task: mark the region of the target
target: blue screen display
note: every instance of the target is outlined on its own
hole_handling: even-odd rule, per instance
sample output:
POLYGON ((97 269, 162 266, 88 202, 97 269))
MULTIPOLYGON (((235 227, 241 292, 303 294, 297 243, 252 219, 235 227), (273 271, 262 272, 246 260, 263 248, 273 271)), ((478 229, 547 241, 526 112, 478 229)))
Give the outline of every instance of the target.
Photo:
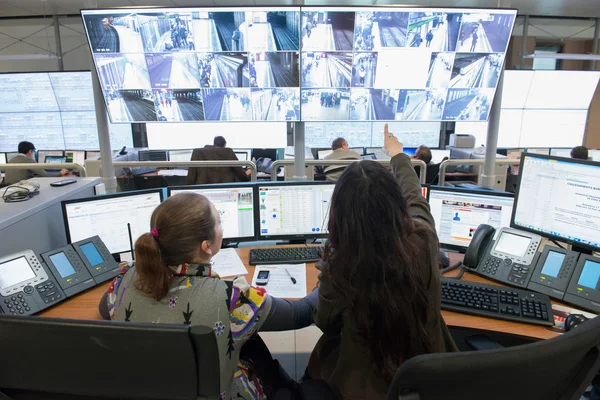
POLYGON ((84 254, 88 260, 92 267, 103 263, 105 261, 104 260, 93 243, 91 242, 90 242, 80 246, 81 249, 84 254))
POLYGON ((541 272, 542 274, 556 278, 560 271, 563 262, 565 258, 565 254, 557 252, 550 251, 547 257, 541 272))
POLYGON ((585 263, 578 282, 578 285, 593 289, 596 289, 597 284, 600 277, 600 263, 588 260, 585 263))
POLYGON ((71 263, 64 252, 60 252, 53 255, 49 257, 52 262, 63 279, 76 273, 71 263))

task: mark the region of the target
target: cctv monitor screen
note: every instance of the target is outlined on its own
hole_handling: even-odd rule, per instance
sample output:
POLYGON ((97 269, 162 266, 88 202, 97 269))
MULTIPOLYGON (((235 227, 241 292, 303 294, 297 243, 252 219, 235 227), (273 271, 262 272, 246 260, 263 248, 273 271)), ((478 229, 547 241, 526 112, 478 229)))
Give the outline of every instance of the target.
POLYGON ((150 231, 150 221, 153 211, 162 201, 162 189, 157 190, 137 191, 114 195, 89 197, 82 199, 62 201, 63 214, 67 231, 67 237, 70 243, 86 239, 96 235, 105 243, 110 252, 114 254, 127 252, 131 250, 129 235, 131 229, 131 237, 133 244, 142 234, 150 231))
POLYGON ((517 192, 511 226, 532 232, 557 240, 571 243, 577 246, 598 251, 600 247, 600 239, 598 235, 600 228, 600 210, 598 206, 600 186, 600 163, 525 153, 521 158, 519 173, 520 180, 517 192))
POLYGON ((299 62, 300 36, 300 11, 299 7, 273 8, 257 7, 249 8, 194 8, 83 10, 82 17, 111 120, 117 122, 248 121, 297 121, 300 117, 299 62))
POLYGON ((82 17, 111 120, 117 122, 244 121, 375 121, 487 121, 517 10, 420 8, 318 7, 240 8, 190 7, 168 9, 141 8, 106 10, 82 10, 82 17))
POLYGON ((513 208, 513 195, 509 193, 486 191, 478 191, 455 188, 430 186, 428 194, 428 201, 434 218, 440 244, 446 248, 464 250, 470 243, 476 229, 482 224, 490 225, 497 230, 510 225, 510 220, 513 208))
POLYGON ((321 183, 312 182, 305 184, 298 183, 262 185, 258 186, 258 216, 259 238, 265 239, 274 237, 283 238, 306 237, 326 237, 327 231, 330 204, 335 185, 334 183, 321 183))
POLYGON ((169 188, 169 197, 181 193, 192 192, 201 194, 208 198, 215 207, 219 213, 221 221, 221 226, 223 230, 223 238, 231 241, 250 240, 255 240, 255 236, 254 195, 254 187, 251 185, 235 185, 225 184, 224 185, 194 186, 174 188, 169 188))

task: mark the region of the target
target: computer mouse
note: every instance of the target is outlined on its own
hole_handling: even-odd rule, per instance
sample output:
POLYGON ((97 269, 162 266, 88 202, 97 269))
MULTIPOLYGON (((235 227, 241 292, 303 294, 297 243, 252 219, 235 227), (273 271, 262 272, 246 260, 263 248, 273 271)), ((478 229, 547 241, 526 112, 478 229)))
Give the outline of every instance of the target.
POLYGON ((584 322, 588 320, 588 318, 581 314, 571 314, 566 318, 565 325, 565 329, 567 332, 575 328, 584 322))
POLYGON ((439 258, 440 268, 443 268, 441 269, 448 267, 450 264, 450 260, 448 255, 446 251, 440 249, 439 254, 439 258))

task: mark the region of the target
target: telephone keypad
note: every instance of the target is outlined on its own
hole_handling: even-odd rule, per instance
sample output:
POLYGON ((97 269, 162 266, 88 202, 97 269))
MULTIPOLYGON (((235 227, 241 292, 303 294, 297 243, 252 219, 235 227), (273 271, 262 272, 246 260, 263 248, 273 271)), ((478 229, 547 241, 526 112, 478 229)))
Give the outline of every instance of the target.
POLYGON ((26 300, 23 295, 20 293, 16 296, 12 296, 4 300, 4 308, 7 314, 17 315, 21 315, 31 310, 26 300))

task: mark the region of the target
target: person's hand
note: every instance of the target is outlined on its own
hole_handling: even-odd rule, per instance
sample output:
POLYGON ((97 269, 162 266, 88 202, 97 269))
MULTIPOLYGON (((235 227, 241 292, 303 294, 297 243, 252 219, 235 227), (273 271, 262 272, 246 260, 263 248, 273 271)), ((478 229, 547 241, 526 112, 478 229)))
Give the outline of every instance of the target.
POLYGON ((70 175, 70 174, 69 170, 65 169, 61 169, 60 172, 61 176, 65 176, 70 175))
POLYGON ((250 177, 252 173, 253 172, 249 169, 248 169, 245 171, 247 176, 250 177))
POLYGON ((392 158, 398 154, 403 153, 403 145, 388 129, 388 124, 386 123, 384 127, 384 143, 383 150, 385 154, 392 158))

